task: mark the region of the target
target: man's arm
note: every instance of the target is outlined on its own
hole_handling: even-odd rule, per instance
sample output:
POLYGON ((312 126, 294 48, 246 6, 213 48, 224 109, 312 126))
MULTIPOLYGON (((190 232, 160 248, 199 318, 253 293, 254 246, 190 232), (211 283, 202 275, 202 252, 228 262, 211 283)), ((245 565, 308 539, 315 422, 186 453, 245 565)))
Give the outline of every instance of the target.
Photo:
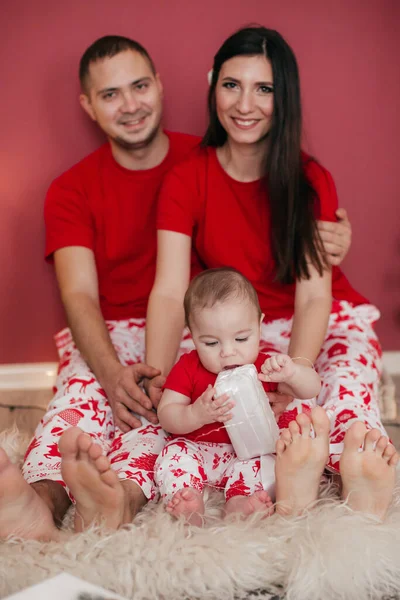
POLYGON ((339 208, 336 212, 337 222, 322 221, 318 221, 318 228, 327 258, 328 262, 333 266, 341 264, 351 246, 352 228, 347 215, 347 211, 343 208, 339 208))
POLYGON ((157 370, 142 364, 133 365, 125 367, 121 364, 111 341, 109 333, 100 309, 97 272, 94 255, 91 249, 79 246, 72 246, 57 250, 54 254, 55 270, 62 300, 75 343, 87 363, 105 391, 112 408, 116 425, 124 432, 140 426, 140 422, 128 409, 146 417, 150 422, 157 423, 157 418, 151 410, 151 402, 137 384, 145 377, 153 377, 159 374, 157 370))

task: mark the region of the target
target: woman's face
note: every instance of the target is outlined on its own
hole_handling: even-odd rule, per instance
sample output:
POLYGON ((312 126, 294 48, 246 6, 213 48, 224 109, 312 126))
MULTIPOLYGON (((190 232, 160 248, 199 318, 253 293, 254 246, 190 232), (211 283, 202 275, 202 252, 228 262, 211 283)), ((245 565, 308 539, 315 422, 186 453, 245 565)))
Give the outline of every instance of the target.
POLYGON ((266 136, 270 129, 273 111, 273 75, 270 61, 263 55, 238 56, 228 60, 221 67, 216 87, 216 104, 217 114, 221 124, 227 133, 228 139, 243 144, 253 144, 258 142, 266 136))

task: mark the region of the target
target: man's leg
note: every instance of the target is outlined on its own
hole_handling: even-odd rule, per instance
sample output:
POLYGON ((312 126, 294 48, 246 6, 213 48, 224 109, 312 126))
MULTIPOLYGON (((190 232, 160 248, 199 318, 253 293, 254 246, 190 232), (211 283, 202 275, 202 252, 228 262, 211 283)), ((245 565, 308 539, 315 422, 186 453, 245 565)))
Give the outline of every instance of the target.
POLYGON ((80 532, 93 524, 101 524, 110 529, 117 529, 123 521, 125 507, 124 500, 125 493, 116 473, 111 469, 109 460, 103 453, 102 448, 87 434, 78 428, 69 428, 61 437, 59 445, 61 457, 61 470, 62 476, 70 491, 75 501, 75 531, 80 532))
POLYGON ((53 481, 43 481, 31 486, 25 480, 18 466, 12 464, 4 450, 0 448, 0 538, 4 539, 11 535, 25 539, 58 540, 63 536, 54 523, 61 522, 63 516, 69 505, 69 499, 61 484, 53 481))
MULTIPOLYGON (((150 498, 154 496, 153 472, 157 453, 145 453, 145 447, 151 442, 141 441, 141 434, 140 430, 134 430, 128 434, 120 434, 116 441, 116 449, 108 455, 117 461, 112 465, 109 457, 105 456, 100 445, 88 435, 78 428, 71 428, 62 435, 59 446, 61 455, 61 470, 63 478, 75 500, 75 531, 79 532, 94 524, 103 525, 110 529, 116 529, 126 523, 130 523, 147 501, 144 489, 150 498), (135 452, 140 454, 141 467, 130 473, 131 479, 120 480, 114 465, 118 464, 118 469, 124 477, 127 468, 132 468, 135 462, 135 452), (130 442, 124 441, 125 436, 130 436, 130 442), (131 448, 131 453, 123 448, 131 448), (141 481, 142 487, 134 479, 141 481)), ((159 440, 160 452, 164 441, 164 435, 160 437, 153 433, 154 437, 159 440)), ((149 426, 157 431, 159 427, 149 426)), ((143 430, 148 431, 148 425, 143 430)))
POLYGON ((148 501, 144 493, 138 484, 133 481, 127 480, 122 480, 120 482, 124 492, 124 510, 121 524, 131 523, 135 517, 145 505, 148 501))
POLYGON ((71 504, 71 501, 65 488, 62 483, 50 480, 43 480, 31 484, 31 487, 35 492, 48 507, 53 517, 54 522, 57 527, 61 527, 63 519, 67 511, 71 504))
POLYGON ((59 452, 58 443, 63 432, 78 422, 86 430, 97 436, 105 443, 113 428, 111 411, 98 384, 74 345, 67 329, 64 333, 62 346, 59 350, 60 356, 60 369, 56 384, 56 393, 45 415, 37 427, 34 437, 27 450, 22 472, 10 462, 3 450, 0 456, 0 537, 4 538, 11 534, 30 539, 59 539, 60 535, 58 528, 70 504, 61 473, 61 457, 59 452))
MULTIPOLYGON (((154 481, 154 466, 158 455, 162 450, 165 444, 166 435, 160 426, 152 425, 142 418, 143 426, 124 434, 117 429, 111 446, 107 451, 107 459, 102 453, 95 440, 80 435, 82 431, 77 430, 64 433, 61 448, 63 476, 76 502, 76 511, 80 516, 75 524, 76 530, 80 531, 92 523, 101 521, 111 528, 116 528, 122 524, 131 522, 147 501, 155 499, 158 493, 154 481)), ((122 364, 131 364, 144 361, 145 319, 131 319, 126 321, 110 322, 110 336, 122 364)), ((188 334, 182 342, 181 353, 193 350, 193 344, 188 334)))

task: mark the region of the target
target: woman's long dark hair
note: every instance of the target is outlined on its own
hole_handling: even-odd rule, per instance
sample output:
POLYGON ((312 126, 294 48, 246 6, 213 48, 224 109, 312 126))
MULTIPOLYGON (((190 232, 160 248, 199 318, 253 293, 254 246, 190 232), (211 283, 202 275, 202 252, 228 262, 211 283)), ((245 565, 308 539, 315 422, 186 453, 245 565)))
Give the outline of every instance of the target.
POLYGON ((316 213, 318 198, 304 171, 304 160, 301 155, 301 131, 302 121, 299 76, 297 61, 290 47, 278 32, 259 26, 242 28, 226 40, 214 57, 212 77, 208 98, 209 125, 202 142, 204 146, 222 147, 227 139, 227 135, 218 118, 216 107, 216 87, 220 71, 224 62, 236 56, 245 56, 263 55, 270 61, 272 67, 274 90, 274 105, 271 125, 266 142, 265 172, 271 213, 271 231, 272 249, 277 268, 276 279, 283 283, 290 283, 299 278, 310 278, 306 260, 310 260, 321 275, 325 264, 321 241, 316 224, 316 213))

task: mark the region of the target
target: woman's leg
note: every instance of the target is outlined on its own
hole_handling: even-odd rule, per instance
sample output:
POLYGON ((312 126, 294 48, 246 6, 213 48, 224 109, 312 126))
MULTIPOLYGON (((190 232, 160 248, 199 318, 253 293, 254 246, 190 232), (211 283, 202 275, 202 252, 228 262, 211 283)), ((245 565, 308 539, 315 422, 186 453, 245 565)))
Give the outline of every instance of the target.
POLYGON ((317 369, 323 380, 322 390, 317 401, 327 412, 330 422, 330 446, 328 468, 333 472, 341 472, 343 486, 342 495, 352 508, 383 518, 391 501, 395 482, 395 466, 398 460, 398 455, 389 441, 380 419, 378 403, 378 387, 382 363, 382 351, 372 324, 380 317, 377 309, 369 304, 355 307, 342 301, 339 311, 331 315, 327 337, 316 364, 317 369))
MULTIPOLYGON (((317 499, 318 495, 320 480, 328 458, 329 435, 329 421, 324 411, 315 407, 316 399, 300 400, 294 399, 286 408, 277 421, 282 432, 280 439, 277 443, 277 454, 275 471, 276 475, 276 490, 277 512, 287 515, 300 513, 317 499)), ((262 335, 261 350, 269 354, 280 353, 287 353, 289 345, 292 323, 291 319, 281 319, 262 325, 262 335)))

